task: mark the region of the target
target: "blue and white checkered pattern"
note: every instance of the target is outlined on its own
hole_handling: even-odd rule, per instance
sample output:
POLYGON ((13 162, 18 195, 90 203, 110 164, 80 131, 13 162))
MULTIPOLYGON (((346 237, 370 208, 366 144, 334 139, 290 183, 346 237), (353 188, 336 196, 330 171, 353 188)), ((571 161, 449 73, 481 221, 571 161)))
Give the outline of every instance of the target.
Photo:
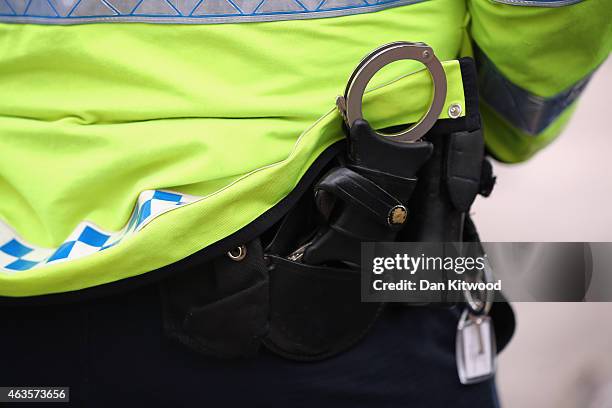
POLYGON ((154 219, 167 212, 185 205, 198 201, 201 197, 163 190, 146 190, 139 195, 135 208, 126 226, 119 231, 112 233, 107 232, 94 224, 86 221, 80 223, 70 236, 58 247, 53 249, 39 247, 29 244, 22 240, 12 228, 0 221, 0 271, 7 273, 15 273, 28 270, 48 264, 76 259, 101 251, 118 244, 125 238, 136 233, 154 219))

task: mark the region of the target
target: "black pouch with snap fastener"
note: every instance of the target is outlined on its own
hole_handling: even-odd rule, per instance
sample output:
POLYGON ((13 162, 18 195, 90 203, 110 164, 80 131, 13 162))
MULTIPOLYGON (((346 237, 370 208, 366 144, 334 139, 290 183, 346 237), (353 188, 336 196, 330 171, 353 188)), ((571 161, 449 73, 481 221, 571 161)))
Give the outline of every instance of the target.
POLYGON ((168 336, 198 352, 208 355, 227 358, 252 356, 256 354, 268 329, 269 298, 269 284, 268 271, 264 261, 260 240, 256 239, 231 251, 226 255, 165 280, 160 285, 162 295, 164 330, 168 336))

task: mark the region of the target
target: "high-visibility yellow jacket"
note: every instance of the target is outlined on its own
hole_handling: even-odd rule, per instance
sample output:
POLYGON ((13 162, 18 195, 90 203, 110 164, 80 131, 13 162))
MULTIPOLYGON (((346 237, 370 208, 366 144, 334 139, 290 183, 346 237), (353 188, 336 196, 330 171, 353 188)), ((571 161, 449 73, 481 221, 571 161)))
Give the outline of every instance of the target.
MULTIPOLYGON (((328 147, 343 137, 340 118, 334 108, 334 97, 341 93, 353 68, 366 53, 383 44, 397 40, 420 41, 430 44, 444 64, 450 86, 445 106, 464 103, 458 56, 475 55, 479 68, 481 102, 487 145, 494 156, 508 162, 524 161, 555 138, 566 123, 587 80, 612 49, 612 5, 606 0, 55 0, 0 0, 0 296, 19 297, 79 290, 143 274, 173 263, 219 242, 247 226, 286 197, 315 160, 328 147)), ((417 121, 427 106, 429 77, 413 62, 397 62, 380 73, 365 101, 365 116, 377 127, 417 121)), ((446 107, 440 117, 449 118, 446 107)))

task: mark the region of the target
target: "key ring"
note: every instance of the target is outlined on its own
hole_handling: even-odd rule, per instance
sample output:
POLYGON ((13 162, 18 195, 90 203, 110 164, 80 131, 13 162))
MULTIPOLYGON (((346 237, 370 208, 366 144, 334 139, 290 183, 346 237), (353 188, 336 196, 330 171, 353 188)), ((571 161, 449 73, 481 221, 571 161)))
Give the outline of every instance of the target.
POLYGON ((406 59, 418 61, 425 65, 433 81, 434 93, 431 103, 427 112, 416 124, 398 133, 386 134, 374 131, 381 137, 391 137, 394 141, 405 142, 415 142, 428 132, 435 123, 443 109, 446 98, 447 88, 446 75, 441 63, 435 55, 432 48, 426 44, 400 41, 387 44, 378 48, 364 58, 355 69, 349 79, 344 95, 337 98, 336 103, 349 129, 357 119, 363 119, 362 102, 366 87, 374 75, 385 66, 393 62, 406 59))
MULTIPOLYGON (((486 294, 483 299, 475 299, 470 290, 465 288, 464 293, 464 297, 471 313, 476 316, 488 315, 492 307, 495 294, 493 290, 486 289, 486 294)), ((493 276, 490 265, 486 256, 484 258, 484 264, 482 282, 487 283, 493 282, 493 276)))

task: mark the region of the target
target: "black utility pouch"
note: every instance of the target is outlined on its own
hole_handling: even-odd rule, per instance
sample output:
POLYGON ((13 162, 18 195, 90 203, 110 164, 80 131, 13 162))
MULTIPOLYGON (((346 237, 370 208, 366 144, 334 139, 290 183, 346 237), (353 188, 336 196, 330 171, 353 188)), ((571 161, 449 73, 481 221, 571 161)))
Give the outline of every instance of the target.
POLYGON ((223 358, 248 357, 256 355, 262 339, 268 332, 269 284, 268 271, 265 264, 261 242, 257 239, 242 247, 245 256, 234 259, 227 255, 219 257, 198 267, 165 280, 160 285, 162 297, 164 328, 166 335, 202 354, 223 358))
POLYGON ((265 342, 266 347, 277 354, 290 359, 308 361, 325 359, 348 349, 360 340, 370 329, 384 306, 380 303, 361 303, 361 277, 359 269, 337 268, 326 266, 315 266, 299 263, 280 257, 270 256, 270 330, 265 342))

